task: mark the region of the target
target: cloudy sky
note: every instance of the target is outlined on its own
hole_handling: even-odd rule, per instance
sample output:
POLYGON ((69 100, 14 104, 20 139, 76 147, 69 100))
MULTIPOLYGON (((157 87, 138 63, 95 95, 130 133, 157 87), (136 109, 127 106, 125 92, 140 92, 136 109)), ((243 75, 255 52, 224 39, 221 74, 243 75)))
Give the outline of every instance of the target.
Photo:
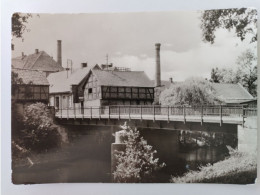
POLYGON ((197 11, 179 12, 155 12, 133 13, 82 14, 40 14, 40 17, 35 15, 29 19, 27 24, 28 32, 24 32, 24 40, 14 38, 11 42, 15 44, 15 49, 12 53, 13 57, 21 56, 21 52, 28 54, 33 53, 35 49, 43 50, 56 59, 57 44, 57 40, 62 40, 62 54, 63 66, 66 67, 67 59, 73 59, 73 68, 78 68, 82 62, 86 62, 90 65, 106 63, 106 54, 109 54, 109 62, 120 67, 128 67, 134 70, 145 71, 150 78, 154 80, 155 64, 155 43, 161 43, 161 63, 162 79, 167 80, 171 77, 176 81, 180 81, 192 76, 199 77, 209 78, 211 69, 216 66, 220 68, 225 67, 236 67, 236 59, 246 48, 251 48, 255 50, 256 43, 250 44, 247 40, 242 42, 237 38, 233 32, 222 29, 215 32, 217 37, 214 44, 206 43, 202 42, 202 33, 200 27, 200 18, 201 13, 197 11))

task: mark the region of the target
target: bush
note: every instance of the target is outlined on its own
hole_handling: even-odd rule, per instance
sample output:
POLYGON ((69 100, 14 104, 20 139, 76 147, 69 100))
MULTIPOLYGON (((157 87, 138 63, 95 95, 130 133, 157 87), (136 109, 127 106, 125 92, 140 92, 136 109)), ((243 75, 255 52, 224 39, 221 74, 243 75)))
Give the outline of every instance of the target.
POLYGON ((245 184, 254 183, 257 173, 257 163, 256 152, 248 154, 247 153, 243 153, 236 151, 231 151, 229 147, 230 152, 230 156, 224 160, 216 163, 212 165, 211 164, 201 167, 199 171, 190 171, 180 177, 172 177, 170 182, 177 183, 215 183, 238 184, 245 184))
POLYGON ((148 145, 146 141, 141 137, 139 132, 136 128, 132 129, 126 125, 122 127, 125 132, 125 139, 124 143, 126 144, 126 148, 125 152, 118 152, 116 156, 118 163, 116 170, 113 174, 115 182, 126 183, 152 182, 154 179, 158 170, 165 166, 165 163, 159 164, 159 159, 154 157, 156 150, 152 150, 152 146, 148 145))
POLYGON ((30 105, 26 107, 24 115, 24 127, 25 129, 21 132, 23 133, 24 147, 29 150, 32 150, 37 152, 41 152, 46 151, 52 148, 59 146, 61 140, 61 136, 58 132, 57 127, 54 123, 52 117, 51 119, 50 113, 46 105, 42 103, 36 103, 30 105))
POLYGON ((176 105, 192 105, 207 104, 211 104, 220 103, 220 100, 216 99, 215 92, 210 82, 207 81, 199 78, 190 78, 192 79, 188 79, 183 82, 173 85, 172 84, 170 88, 166 89, 160 94, 159 101, 161 105, 173 106, 176 105))

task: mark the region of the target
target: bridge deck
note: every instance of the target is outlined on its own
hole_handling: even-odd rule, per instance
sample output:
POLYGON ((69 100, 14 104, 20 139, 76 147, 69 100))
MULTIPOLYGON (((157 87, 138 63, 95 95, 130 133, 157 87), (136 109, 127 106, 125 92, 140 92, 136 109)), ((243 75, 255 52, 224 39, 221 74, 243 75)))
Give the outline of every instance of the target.
POLYGON ((58 118, 71 119, 107 119, 130 120, 132 119, 137 120, 170 121, 197 122, 214 123, 239 124, 244 124, 244 118, 250 115, 256 115, 256 109, 246 109, 242 107, 224 107, 220 106, 200 107, 173 107, 151 106, 104 106, 102 107, 96 107, 64 109, 57 110, 54 115, 58 118))

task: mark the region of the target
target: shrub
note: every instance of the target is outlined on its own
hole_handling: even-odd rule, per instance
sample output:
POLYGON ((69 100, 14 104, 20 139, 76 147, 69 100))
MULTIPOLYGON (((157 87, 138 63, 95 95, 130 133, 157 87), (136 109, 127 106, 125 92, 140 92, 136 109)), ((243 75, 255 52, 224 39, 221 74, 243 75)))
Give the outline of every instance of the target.
POLYGON ((125 152, 119 152, 116 155, 118 162, 115 172, 113 174, 115 182, 126 183, 152 182, 155 177, 158 170, 165 166, 165 163, 159 164, 159 159, 154 157, 156 150, 152 150, 152 146, 148 145, 146 141, 140 136, 140 132, 136 128, 132 129, 126 125, 122 127, 125 132, 125 139, 124 143, 126 144, 126 148, 125 152))
POLYGON ((164 90, 160 95, 159 100, 160 104, 169 106, 180 105, 186 105, 211 104, 220 103, 220 100, 216 99, 215 92, 210 82, 207 81, 199 78, 191 78, 189 79, 188 79, 183 82, 172 85, 171 86, 170 88, 164 90))
POLYGON ((50 113, 46 105, 42 103, 36 103, 30 105, 26 107, 24 114, 24 126, 23 135, 24 145, 26 149, 33 150, 37 152, 47 151, 49 149, 59 146, 61 138, 59 132, 58 134, 57 126, 53 124, 53 120, 50 115, 50 113))
POLYGON ((222 161, 220 161, 212 165, 211 164, 201 167, 199 171, 190 171, 182 176, 178 177, 172 177, 170 182, 177 183, 215 183, 238 184, 244 184, 253 183, 256 178, 257 173, 256 168, 257 170, 257 163, 256 152, 248 154, 239 152, 236 150, 231 150, 229 146, 230 156, 222 161))

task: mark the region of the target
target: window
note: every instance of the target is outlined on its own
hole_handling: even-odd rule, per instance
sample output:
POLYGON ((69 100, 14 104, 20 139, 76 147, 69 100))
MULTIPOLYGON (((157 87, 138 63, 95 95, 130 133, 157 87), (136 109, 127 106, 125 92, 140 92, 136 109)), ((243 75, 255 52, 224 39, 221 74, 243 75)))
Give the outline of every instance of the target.
POLYGON ((88 91, 89 94, 93 93, 92 92, 92 88, 89 88, 88 91))

